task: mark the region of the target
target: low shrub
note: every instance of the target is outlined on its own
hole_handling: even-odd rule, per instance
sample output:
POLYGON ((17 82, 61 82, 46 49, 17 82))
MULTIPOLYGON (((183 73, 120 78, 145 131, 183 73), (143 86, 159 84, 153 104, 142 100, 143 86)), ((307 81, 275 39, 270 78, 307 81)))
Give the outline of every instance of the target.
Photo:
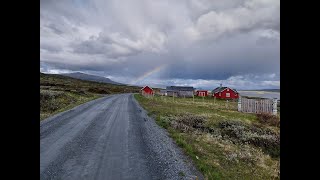
POLYGON ((206 117, 198 115, 196 115, 189 113, 183 113, 185 114, 180 114, 180 115, 176 117, 176 121, 179 122, 180 122, 188 126, 195 128, 204 128, 206 120, 206 117))
POLYGON ((205 133, 209 133, 215 137, 235 144, 244 145, 252 145, 261 148, 263 152, 264 152, 275 158, 280 156, 280 135, 274 131, 264 126, 258 126, 250 124, 250 125, 245 123, 241 121, 231 120, 224 120, 219 122, 214 126, 206 127, 207 118, 204 116, 196 115, 189 113, 184 113, 174 116, 158 117, 158 121, 161 125, 161 126, 166 128, 169 126, 181 132, 187 132, 198 133, 196 132, 205 133))
POLYGON ((265 124, 272 126, 280 127, 280 118, 277 116, 271 114, 265 113, 259 113, 261 114, 257 114, 257 118, 260 123, 265 124))
POLYGON ((90 88, 89 87, 88 92, 100 94, 110 94, 110 92, 102 88, 90 88))
POLYGON ((70 90, 68 91, 73 93, 73 94, 85 96, 88 95, 85 91, 86 90, 80 89, 72 89, 74 90, 70 90))
POLYGON ((53 112, 65 106, 70 104, 75 101, 75 98, 67 95, 66 94, 65 92, 57 91, 45 90, 41 90, 40 93, 40 112, 53 112))
POLYGON ((218 124, 218 126, 220 129, 221 135, 224 139, 228 139, 235 143, 240 143, 255 145, 253 146, 259 147, 266 153, 267 153, 272 157, 279 157, 280 155, 280 135, 267 128, 261 128, 253 126, 250 126, 239 121, 223 121, 218 124))
POLYGON ((163 116, 158 115, 156 119, 158 120, 155 122, 159 123, 157 124, 164 128, 167 129, 170 125, 171 119, 169 117, 163 116))
POLYGON ((185 113, 177 116, 171 121, 171 125, 172 127, 181 131, 184 132, 192 131, 196 129, 204 130, 205 128, 205 122, 207 121, 205 117, 203 116, 196 115, 189 113, 185 113))

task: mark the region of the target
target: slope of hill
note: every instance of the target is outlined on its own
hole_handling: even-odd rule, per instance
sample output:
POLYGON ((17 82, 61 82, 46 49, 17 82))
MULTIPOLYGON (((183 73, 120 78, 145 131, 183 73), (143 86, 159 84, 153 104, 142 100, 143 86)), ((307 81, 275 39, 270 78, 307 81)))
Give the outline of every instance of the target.
POLYGON ((42 120, 57 113, 70 109, 76 106, 89 101, 100 97, 104 94, 127 93, 137 93, 142 88, 136 86, 118 85, 102 83, 90 81, 82 80, 60 75, 54 74, 45 74, 40 72, 40 120, 42 120))
POLYGON ((100 82, 104 83, 120 85, 124 85, 124 84, 113 81, 108 78, 103 77, 99 76, 93 75, 77 72, 75 73, 69 73, 59 74, 61 75, 70 77, 78 79, 92 81, 96 82, 100 82))
POLYGON ((142 88, 137 86, 120 85, 108 84, 100 82, 95 82, 87 80, 82 80, 57 74, 48 74, 40 73, 40 88, 42 89, 44 88, 53 90, 72 91, 79 91, 95 93, 100 94, 104 94, 125 93, 133 93, 138 92, 142 88))

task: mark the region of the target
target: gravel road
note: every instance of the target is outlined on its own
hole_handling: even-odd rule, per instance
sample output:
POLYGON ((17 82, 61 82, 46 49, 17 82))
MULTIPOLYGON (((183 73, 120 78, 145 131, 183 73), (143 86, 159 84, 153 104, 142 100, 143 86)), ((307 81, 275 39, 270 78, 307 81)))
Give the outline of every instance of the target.
POLYGON ((117 94, 103 97, 89 102, 62 113, 53 116, 40 122, 40 179, 93 179, 98 180, 103 179, 110 180, 133 179, 131 180, 144 179, 203 179, 203 176, 195 168, 189 160, 171 139, 166 131, 155 124, 154 120, 146 115, 146 113, 140 106, 134 98, 132 94, 117 94))

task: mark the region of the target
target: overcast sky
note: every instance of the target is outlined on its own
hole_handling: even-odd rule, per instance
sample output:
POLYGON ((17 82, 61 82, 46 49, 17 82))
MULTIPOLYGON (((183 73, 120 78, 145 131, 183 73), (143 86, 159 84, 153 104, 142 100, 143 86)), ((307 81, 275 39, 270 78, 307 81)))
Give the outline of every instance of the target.
POLYGON ((41 0, 40 13, 40 72, 50 73, 81 72, 107 77, 115 81, 128 84, 161 86, 172 85, 188 85, 205 89, 213 89, 221 84, 238 89, 251 89, 280 88, 280 0, 120 0, 41 0))

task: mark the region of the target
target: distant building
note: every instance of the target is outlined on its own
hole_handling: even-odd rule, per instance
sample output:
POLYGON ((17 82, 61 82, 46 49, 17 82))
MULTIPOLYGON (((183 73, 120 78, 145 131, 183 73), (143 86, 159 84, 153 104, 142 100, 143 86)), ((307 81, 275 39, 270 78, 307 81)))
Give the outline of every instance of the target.
POLYGON ((220 87, 215 88, 212 92, 212 96, 220 99, 235 99, 239 98, 239 93, 234 89, 232 89, 228 87, 222 87, 222 84, 220 84, 220 87))
POLYGON ((193 96, 194 88, 190 86, 167 86, 166 88, 167 96, 172 96, 174 95, 176 97, 191 97, 193 96))
POLYGON ((197 90, 196 93, 197 96, 204 96, 204 97, 208 96, 208 91, 206 90, 197 90))
POLYGON ((159 93, 159 95, 163 96, 167 96, 167 91, 162 89, 161 89, 159 93))
POLYGON ((153 95, 154 92, 153 89, 148 86, 143 87, 141 90, 140 89, 142 95, 153 95))

